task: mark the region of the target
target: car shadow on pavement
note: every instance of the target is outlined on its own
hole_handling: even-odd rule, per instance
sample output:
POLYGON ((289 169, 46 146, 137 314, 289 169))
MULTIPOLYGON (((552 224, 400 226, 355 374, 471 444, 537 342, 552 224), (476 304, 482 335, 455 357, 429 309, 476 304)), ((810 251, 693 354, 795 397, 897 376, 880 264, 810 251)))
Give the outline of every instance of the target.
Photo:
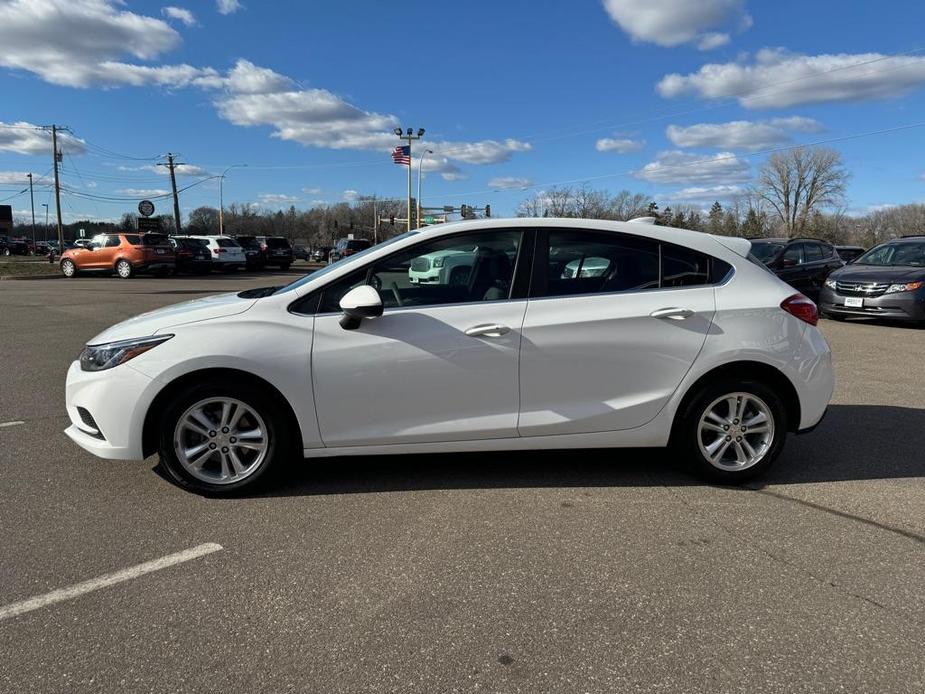
MULTIPOLYGON (((574 449, 565 450, 340 457, 295 462, 255 495, 260 496, 294 496, 448 489, 473 489, 549 487, 685 486, 703 484, 662 449, 574 449)), ((925 409, 866 405, 834 405, 814 432, 790 438, 784 451, 770 472, 748 484, 753 489, 770 485, 925 476, 925 409)))

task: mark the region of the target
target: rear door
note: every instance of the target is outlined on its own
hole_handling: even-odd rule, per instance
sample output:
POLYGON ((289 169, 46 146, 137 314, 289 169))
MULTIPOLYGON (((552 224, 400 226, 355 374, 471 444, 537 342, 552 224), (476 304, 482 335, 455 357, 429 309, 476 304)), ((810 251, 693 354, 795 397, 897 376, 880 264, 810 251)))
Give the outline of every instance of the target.
POLYGON ((804 293, 809 289, 811 283, 808 278, 808 273, 805 265, 804 245, 801 241, 788 244, 778 263, 776 273, 779 277, 797 290, 804 293))
POLYGON ((712 275, 720 270, 709 257, 684 248, 633 235, 582 230, 556 229, 539 232, 529 301, 524 322, 520 364, 521 402, 518 430, 522 436, 602 432, 635 428, 653 419, 674 392, 700 352, 711 325, 715 309, 712 275))

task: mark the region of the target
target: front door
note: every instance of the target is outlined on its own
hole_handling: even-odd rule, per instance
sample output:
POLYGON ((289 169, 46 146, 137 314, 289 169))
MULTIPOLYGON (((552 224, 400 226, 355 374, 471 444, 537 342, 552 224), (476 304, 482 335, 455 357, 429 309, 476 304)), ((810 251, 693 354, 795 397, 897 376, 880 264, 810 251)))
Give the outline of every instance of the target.
POLYGON ((707 256, 685 248, 633 235, 575 230, 549 230, 548 245, 538 239, 533 288, 524 322, 521 356, 521 410, 518 432, 523 436, 604 432, 636 428, 653 419, 673 394, 699 354, 711 326, 715 308, 713 276, 723 269, 707 256))
POLYGON ((513 298, 513 281, 522 245, 521 231, 499 230, 461 234, 425 241, 341 278, 324 289, 315 319, 312 353, 312 376, 319 426, 323 442, 327 447, 503 438, 516 436, 519 390, 518 363, 521 329, 526 308, 526 297, 513 298), (338 301, 350 288, 366 283, 378 290, 385 309, 381 318, 364 320, 355 331, 341 328, 338 301))

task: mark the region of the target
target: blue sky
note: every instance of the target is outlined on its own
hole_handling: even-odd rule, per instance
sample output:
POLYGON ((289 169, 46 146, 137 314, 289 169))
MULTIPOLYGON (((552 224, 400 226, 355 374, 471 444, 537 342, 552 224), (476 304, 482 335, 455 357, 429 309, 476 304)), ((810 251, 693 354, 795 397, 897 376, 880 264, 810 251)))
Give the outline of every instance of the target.
MULTIPOLYGON (((0 199, 15 196, 29 170, 38 178, 52 166, 47 136, 29 126, 55 122, 69 125, 77 139, 66 141, 64 216, 112 218, 170 187, 156 157, 172 150, 190 165, 180 176, 181 187, 242 162, 225 180, 225 199, 276 208, 338 202, 358 194, 405 195, 405 169, 391 163, 392 127, 426 127, 424 204, 491 204, 496 213, 511 214, 520 200, 557 182, 647 192, 662 202, 701 204, 730 199, 750 184, 767 149, 832 139, 852 174, 848 204, 854 210, 925 199, 924 126, 843 141, 839 138, 924 122, 925 4, 911 0, 886 2, 714 0, 586 0, 552 3, 470 2, 315 2, 0 0, 0 199), (114 203, 97 197, 127 197, 114 203)), ((215 180, 203 182, 180 195, 182 210, 219 203, 215 180)), ((18 213, 28 209, 28 195, 10 199, 18 213)), ((38 187, 35 205, 50 201, 47 187, 38 187)), ((169 200, 155 200, 159 211, 169 212, 169 200)))

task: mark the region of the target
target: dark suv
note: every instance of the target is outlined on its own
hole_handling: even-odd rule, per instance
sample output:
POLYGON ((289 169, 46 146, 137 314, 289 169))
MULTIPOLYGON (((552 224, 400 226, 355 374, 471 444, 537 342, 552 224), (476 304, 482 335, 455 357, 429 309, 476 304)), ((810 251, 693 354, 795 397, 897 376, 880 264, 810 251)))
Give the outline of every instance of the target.
POLYGON ((834 246, 824 241, 804 238, 800 239, 772 238, 752 240, 752 253, 782 280, 786 282, 805 295, 815 300, 818 296, 828 274, 844 265, 834 246))
POLYGON ((898 239, 878 245, 847 266, 832 273, 826 281, 819 298, 819 307, 823 314, 829 317, 839 319, 850 317, 878 317, 904 321, 925 322, 925 236, 898 239))
POLYGON ((269 265, 276 265, 282 270, 287 270, 294 261, 293 250, 288 240, 284 237, 272 236, 268 236, 265 241, 266 247, 266 263, 269 265))
POLYGON ((340 238, 330 252, 328 257, 329 263, 333 263, 345 257, 355 254, 372 246, 371 241, 364 239, 358 239, 340 238))
POLYGON ((264 237, 260 237, 248 235, 239 235, 234 238, 241 246, 244 250, 246 259, 246 270, 253 270, 263 269, 266 264, 266 245, 263 243, 264 237))

